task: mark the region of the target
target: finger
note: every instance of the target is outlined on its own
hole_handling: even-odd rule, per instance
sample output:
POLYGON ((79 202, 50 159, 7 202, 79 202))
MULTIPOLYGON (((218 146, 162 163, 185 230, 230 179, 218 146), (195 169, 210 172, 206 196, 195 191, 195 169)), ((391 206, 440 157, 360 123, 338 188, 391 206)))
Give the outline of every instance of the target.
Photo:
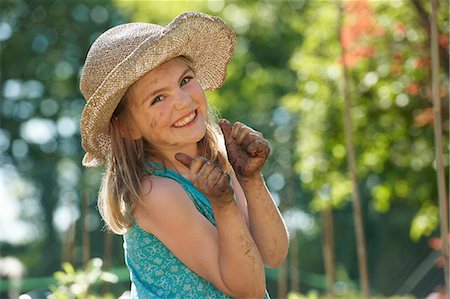
POLYGON ((222 119, 219 123, 219 125, 221 129, 224 136, 225 145, 227 153, 228 158, 230 162, 234 159, 237 150, 237 146, 232 136, 232 127, 229 121, 225 119, 222 119))
POLYGON ((217 184, 223 173, 223 172, 220 168, 216 167, 212 169, 205 183, 205 187, 209 189, 210 190, 217 188, 216 184, 217 184))
POLYGON ((188 155, 184 153, 176 153, 175 156, 176 160, 177 160, 181 163, 188 168, 190 168, 193 158, 188 155))
POLYGON ((226 142, 232 138, 232 129, 231 125, 229 121, 225 119, 223 119, 219 121, 219 125, 224 136, 225 142, 226 142))
POLYGON ((222 174, 218 181, 216 185, 218 190, 221 192, 223 192, 227 191, 230 187, 230 176, 226 173, 222 173, 222 174))
POLYGON ((249 145, 250 144, 257 140, 261 138, 256 132, 250 132, 245 136, 241 146, 244 150, 248 151, 248 149, 247 149, 249 145))
POLYGON ((254 141, 248 145, 247 150, 248 154, 254 157, 258 156, 263 157, 265 158, 269 156, 270 152, 270 148, 266 140, 256 140, 254 141))
POLYGON ((205 158, 200 156, 196 156, 194 159, 193 157, 190 168, 190 173, 195 175, 198 176, 200 171, 204 164, 208 162, 209 161, 205 158))
POLYGON ((241 124, 238 129, 236 134, 234 137, 236 140, 236 142, 238 145, 242 145, 243 141, 248 134, 253 131, 251 128, 245 125, 241 124))
POLYGON ((207 184, 207 180, 210 178, 208 178, 211 172, 214 168, 213 164, 209 161, 206 161, 201 167, 198 172, 196 176, 195 175, 195 180, 194 184, 199 188, 203 188, 204 185, 207 184))
POLYGON ((232 127, 232 137, 236 139, 236 138, 238 134, 238 132, 240 128, 243 124, 239 122, 235 122, 232 127))

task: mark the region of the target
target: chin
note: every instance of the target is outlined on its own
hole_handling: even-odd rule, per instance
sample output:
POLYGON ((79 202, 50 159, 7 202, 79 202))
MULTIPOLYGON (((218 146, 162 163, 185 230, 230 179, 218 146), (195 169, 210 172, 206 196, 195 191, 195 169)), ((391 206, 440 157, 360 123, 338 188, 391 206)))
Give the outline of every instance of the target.
POLYGON ((200 142, 206 135, 206 127, 205 127, 199 132, 198 132, 193 139, 195 139, 195 142, 200 142))

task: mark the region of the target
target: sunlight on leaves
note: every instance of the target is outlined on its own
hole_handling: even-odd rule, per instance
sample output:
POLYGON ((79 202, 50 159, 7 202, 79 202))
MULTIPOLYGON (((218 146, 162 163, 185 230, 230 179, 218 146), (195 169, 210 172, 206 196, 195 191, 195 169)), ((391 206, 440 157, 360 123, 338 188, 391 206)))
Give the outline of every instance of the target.
POLYGON ((425 202, 420 209, 412 221, 411 225, 410 234, 411 240, 418 241, 420 237, 425 236, 429 236, 434 230, 438 226, 439 220, 439 210, 437 206, 432 205, 428 202, 425 202))
POLYGON ((389 210, 391 201, 392 193, 391 189, 386 185, 379 185, 373 188, 372 187, 371 193, 373 197, 374 200, 372 202, 373 207, 379 212, 384 213, 388 211, 389 210))

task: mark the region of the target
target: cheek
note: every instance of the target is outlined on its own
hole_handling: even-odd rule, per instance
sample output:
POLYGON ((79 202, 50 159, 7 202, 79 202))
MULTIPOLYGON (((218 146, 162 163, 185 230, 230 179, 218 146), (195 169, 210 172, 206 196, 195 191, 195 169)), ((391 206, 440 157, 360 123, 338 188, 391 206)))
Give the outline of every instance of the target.
POLYGON ((156 126, 158 123, 157 119, 158 121, 159 119, 161 123, 163 119, 164 121, 164 118, 165 116, 163 111, 159 111, 161 112, 158 112, 156 118, 153 118, 152 121, 152 126, 156 126))
POLYGON ((134 110, 133 112, 132 110, 132 117, 135 124, 136 129, 140 132, 139 133, 145 137, 152 133, 152 131, 155 131, 158 125, 158 115, 153 115, 146 113, 142 110, 138 111, 134 110))
MULTIPOLYGON (((154 118, 150 120, 150 127, 153 128, 157 128, 158 123, 156 119, 157 118, 154 118)), ((160 117, 162 116, 161 114, 160 117)))
POLYGON ((165 120, 169 119, 169 118, 165 110, 155 110, 148 113, 143 113, 140 118, 141 127, 145 129, 149 129, 152 130, 167 125, 167 121, 165 120))
POLYGON ((199 106, 199 110, 204 114, 206 115, 207 109, 207 101, 205 96, 203 92, 203 91, 200 90, 196 95, 197 102, 199 106))
POLYGON ((156 118, 154 118, 148 121, 145 130, 146 130, 144 134, 143 135, 146 140, 151 144, 158 143, 161 139, 160 128, 159 130, 160 125, 156 118))
POLYGON ((158 111, 158 112, 151 114, 153 115, 149 115, 144 119, 142 124, 144 129, 147 133, 146 135, 147 135, 149 139, 158 140, 165 134, 167 134, 167 126, 171 125, 169 120, 170 120, 169 116, 163 111, 158 111))

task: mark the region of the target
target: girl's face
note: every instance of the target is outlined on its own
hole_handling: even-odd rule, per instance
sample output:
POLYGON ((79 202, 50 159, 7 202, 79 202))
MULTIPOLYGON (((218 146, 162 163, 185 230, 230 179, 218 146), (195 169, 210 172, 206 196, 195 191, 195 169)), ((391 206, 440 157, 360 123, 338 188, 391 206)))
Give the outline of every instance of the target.
POLYGON ((181 151, 189 152, 196 151, 197 142, 205 136, 207 115, 207 102, 203 91, 192 70, 182 58, 174 58, 149 72, 133 84, 127 91, 128 105, 133 122, 131 133, 134 140, 142 137, 150 143, 158 150, 163 153, 167 153, 181 151))

